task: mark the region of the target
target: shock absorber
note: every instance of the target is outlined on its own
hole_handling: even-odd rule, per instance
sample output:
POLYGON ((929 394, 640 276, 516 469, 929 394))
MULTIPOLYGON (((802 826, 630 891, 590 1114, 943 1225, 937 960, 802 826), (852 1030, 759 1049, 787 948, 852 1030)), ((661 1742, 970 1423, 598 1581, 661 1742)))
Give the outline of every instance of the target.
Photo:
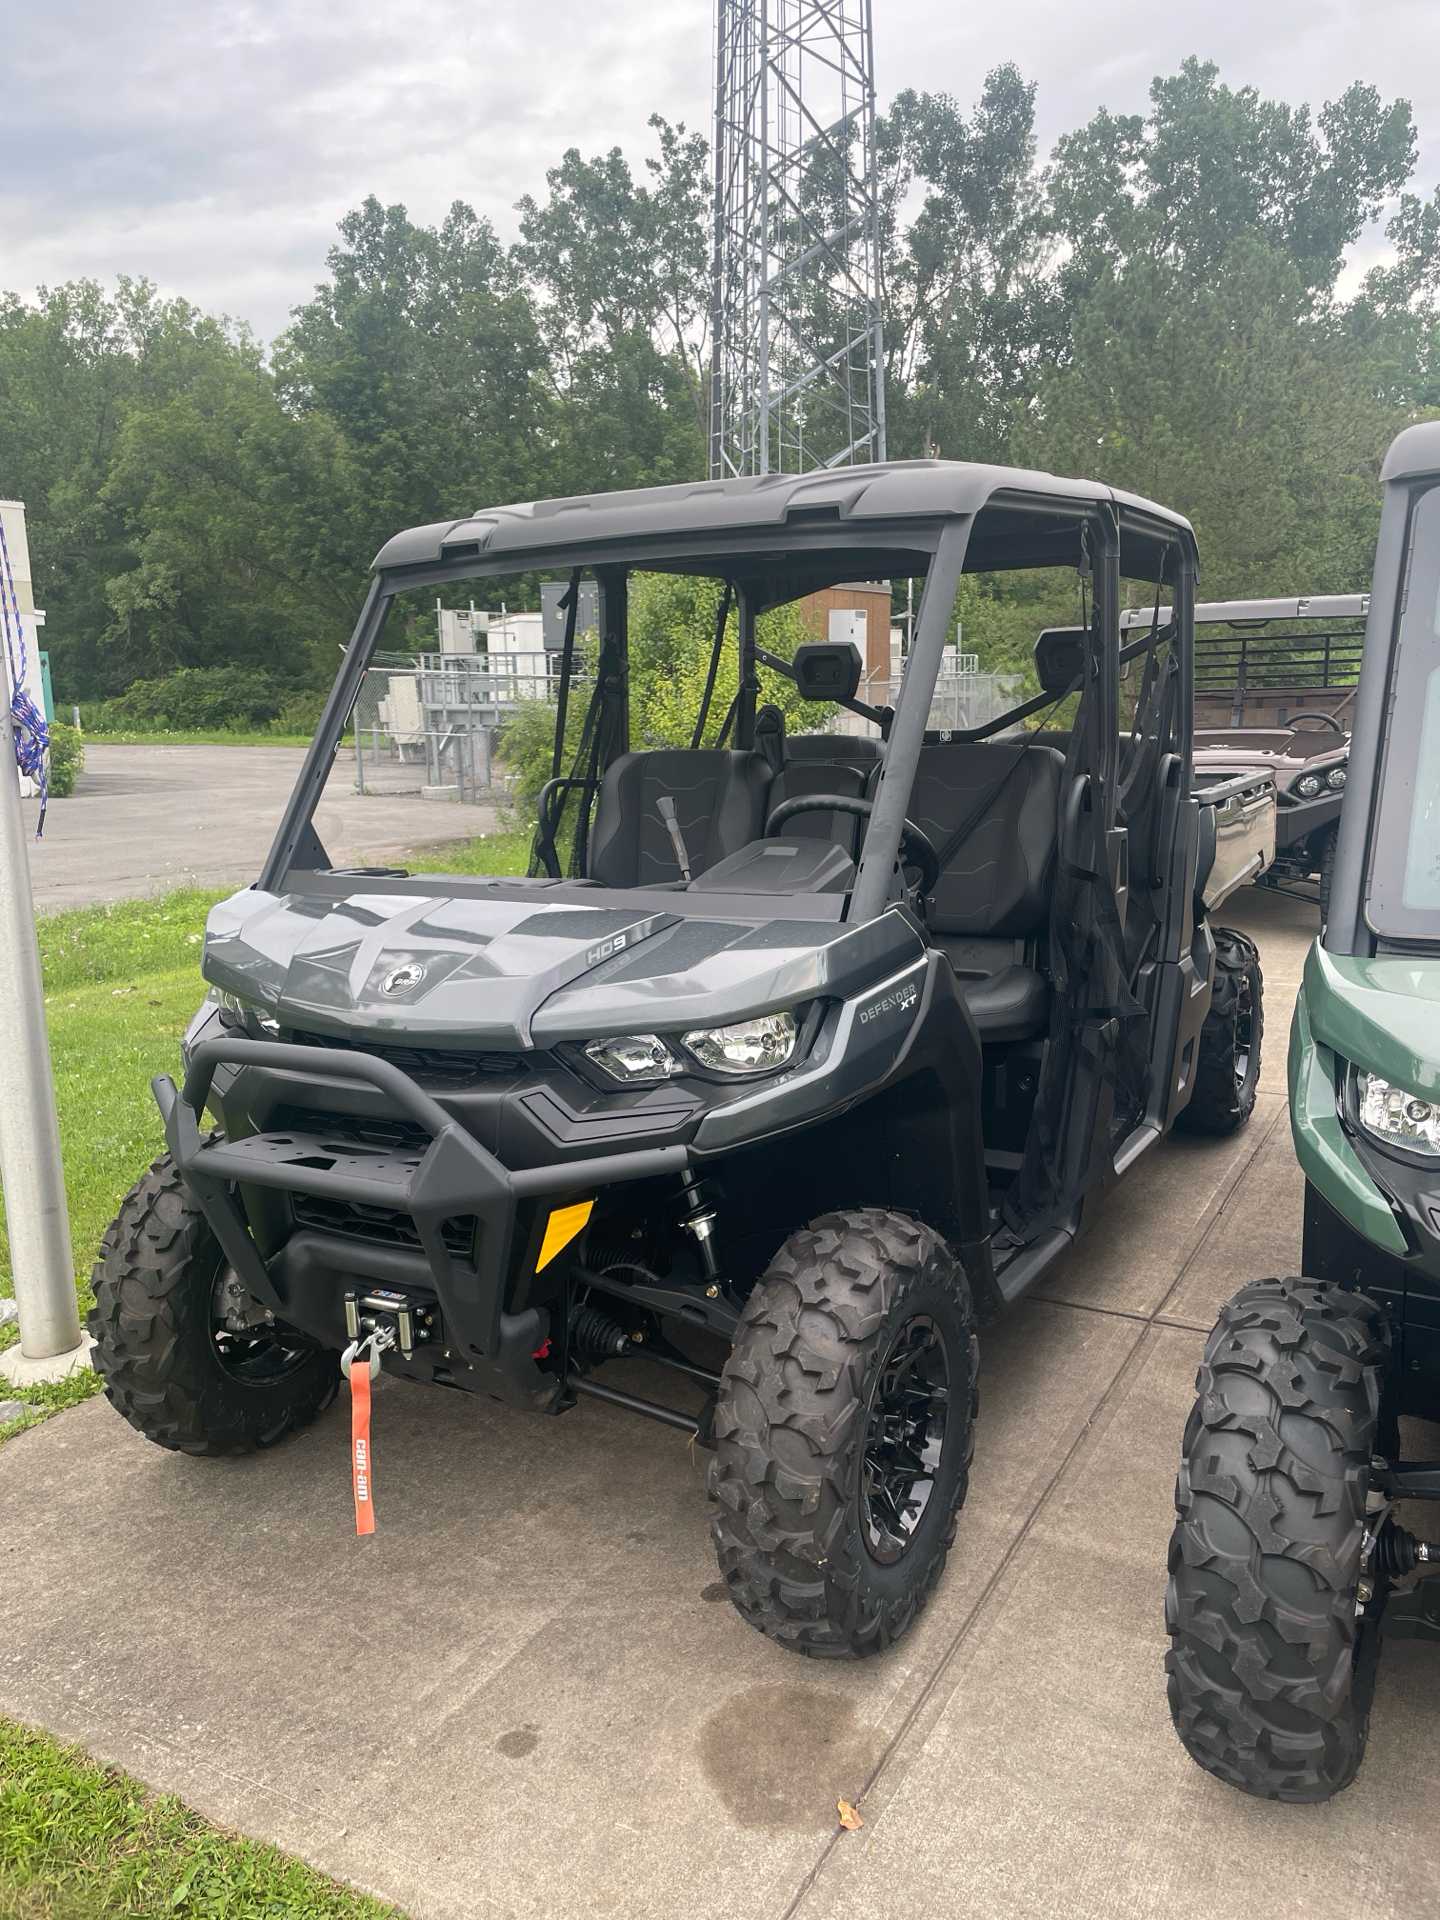
POLYGON ((718 1298, 724 1284, 713 1239, 717 1216, 715 1210, 705 1202, 700 1185, 692 1170, 686 1169, 680 1176, 687 1213, 680 1224, 695 1242, 706 1282, 705 1291, 708 1298, 718 1298))

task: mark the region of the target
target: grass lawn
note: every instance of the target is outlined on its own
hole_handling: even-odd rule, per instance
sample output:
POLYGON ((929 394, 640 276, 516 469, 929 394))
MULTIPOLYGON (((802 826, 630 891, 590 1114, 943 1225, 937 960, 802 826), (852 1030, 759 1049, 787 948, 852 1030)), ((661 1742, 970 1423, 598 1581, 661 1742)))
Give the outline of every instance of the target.
POLYGON ((140 1782, 38 1732, 0 1717, 0 1920, 98 1920, 110 1916, 203 1916, 205 1920, 385 1920, 399 1911, 337 1883, 272 1846, 218 1830, 171 1796, 154 1794, 140 1782))
POLYGON ((421 873, 524 875, 529 861, 533 829, 505 827, 501 831, 472 838, 448 848, 427 850, 412 857, 412 872, 421 873))

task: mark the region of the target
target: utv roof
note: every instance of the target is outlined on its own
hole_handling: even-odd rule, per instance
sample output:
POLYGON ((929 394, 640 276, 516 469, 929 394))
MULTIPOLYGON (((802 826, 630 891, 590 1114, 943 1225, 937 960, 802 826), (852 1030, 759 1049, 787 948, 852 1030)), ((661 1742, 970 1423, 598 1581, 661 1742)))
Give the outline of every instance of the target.
POLYGON ((1440 473, 1440 421, 1432 421, 1413 426, 1401 432, 1390 445, 1381 469, 1382 482, 1440 473))
POLYGON ((619 561, 635 546, 661 565, 666 547, 696 542, 711 552, 756 550, 779 532, 788 551, 799 543, 842 544, 853 556, 856 549, 932 551, 943 521, 984 514, 972 566, 1074 564, 1074 528, 1093 506, 1106 502, 1117 509, 1125 545, 1123 570, 1134 577, 1153 577, 1161 550, 1177 538, 1193 546, 1189 521, 1163 507, 1098 483, 1014 468, 936 460, 915 461, 694 483, 484 508, 468 518, 420 526, 396 535, 383 546, 373 564, 387 575, 426 574, 468 561, 468 571, 500 572, 577 563, 602 564, 610 548, 619 561))
MULTIPOLYGON (((1365 618, 1368 613, 1370 595, 1358 594, 1265 599, 1196 604, 1194 611, 1195 623, 1255 624, 1288 619, 1320 619, 1365 618)), ((1121 629, 1150 626, 1154 608, 1132 608, 1121 613, 1121 629)), ((1162 606, 1161 615, 1168 617, 1169 609, 1162 606)))

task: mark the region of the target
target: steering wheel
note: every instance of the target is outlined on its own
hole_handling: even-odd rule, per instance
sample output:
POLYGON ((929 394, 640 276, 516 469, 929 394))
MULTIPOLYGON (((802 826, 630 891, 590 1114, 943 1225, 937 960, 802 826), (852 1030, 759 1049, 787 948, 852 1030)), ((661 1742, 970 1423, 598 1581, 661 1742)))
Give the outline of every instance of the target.
POLYGON ((1291 728, 1298 719, 1316 719, 1322 721, 1337 733, 1342 734, 1346 731, 1333 714, 1322 712, 1318 710, 1302 710, 1288 717, 1287 724, 1291 728))
MULTIPOLYGON (((776 837, 789 820, 803 813, 819 811, 836 811, 867 819, 872 811, 872 801, 851 796, 815 794, 795 796, 780 803, 770 814, 765 824, 765 837, 776 837)), ((911 866, 919 870, 918 890, 922 897, 932 892, 940 875, 939 857, 933 844, 922 830, 907 819, 903 825, 900 843, 901 866, 911 866)))

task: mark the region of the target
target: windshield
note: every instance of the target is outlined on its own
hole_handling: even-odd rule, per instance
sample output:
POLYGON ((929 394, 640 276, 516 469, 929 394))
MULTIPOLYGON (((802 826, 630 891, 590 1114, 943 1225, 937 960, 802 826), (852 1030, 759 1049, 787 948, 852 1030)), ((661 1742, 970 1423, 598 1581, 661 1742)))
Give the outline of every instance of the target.
POLYGON ((1410 566, 1388 710, 1379 806, 1373 839, 1366 911, 1371 926, 1378 934, 1440 941, 1440 488, 1424 493, 1413 514, 1410 566))

